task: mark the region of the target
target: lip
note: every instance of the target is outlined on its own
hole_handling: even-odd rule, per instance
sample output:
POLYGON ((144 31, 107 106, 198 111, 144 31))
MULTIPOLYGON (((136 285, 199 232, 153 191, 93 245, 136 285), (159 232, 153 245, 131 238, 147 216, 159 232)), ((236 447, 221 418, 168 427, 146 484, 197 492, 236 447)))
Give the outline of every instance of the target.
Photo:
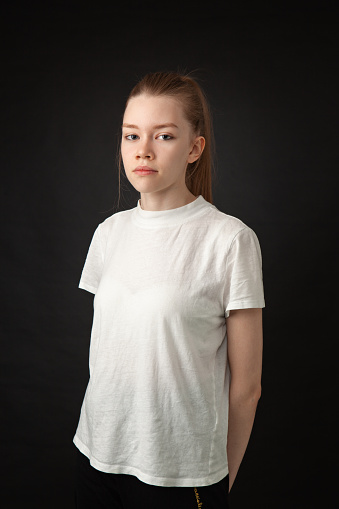
POLYGON ((147 166, 139 166, 132 171, 137 172, 157 172, 157 170, 155 170, 147 166))
POLYGON ((153 170, 153 169, 147 166, 138 166, 133 172, 140 176, 151 175, 157 173, 157 170, 153 170))

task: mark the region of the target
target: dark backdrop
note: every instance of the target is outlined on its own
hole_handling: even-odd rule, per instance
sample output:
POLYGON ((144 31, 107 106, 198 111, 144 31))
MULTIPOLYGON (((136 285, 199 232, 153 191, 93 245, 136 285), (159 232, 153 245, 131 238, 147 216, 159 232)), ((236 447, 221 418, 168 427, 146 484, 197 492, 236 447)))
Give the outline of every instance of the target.
POLYGON ((47 3, 49 8, 13 1, 3 11, 6 36, 2 54, 3 86, 2 217, 1 273, 3 284, 1 370, 2 395, 1 412, 1 506, 5 508, 73 508, 74 435, 88 378, 88 352, 94 296, 77 288, 91 238, 98 223, 118 210, 134 207, 139 195, 124 179, 121 203, 117 209, 118 185, 116 147, 124 101, 131 87, 146 72, 158 70, 195 71, 209 98, 213 112, 217 150, 217 178, 214 183, 214 203, 221 211, 238 217, 256 231, 262 247, 265 292, 263 389, 251 440, 229 500, 233 509, 249 507, 265 509, 337 507, 334 442, 338 421, 334 421, 337 397, 333 382, 338 360, 333 351, 337 342, 334 276, 337 267, 335 206, 338 200, 335 125, 338 115, 337 29, 331 4, 309 4, 306 9, 221 9, 221 5, 166 2, 124 2, 120 7, 76 6, 65 2, 47 3))

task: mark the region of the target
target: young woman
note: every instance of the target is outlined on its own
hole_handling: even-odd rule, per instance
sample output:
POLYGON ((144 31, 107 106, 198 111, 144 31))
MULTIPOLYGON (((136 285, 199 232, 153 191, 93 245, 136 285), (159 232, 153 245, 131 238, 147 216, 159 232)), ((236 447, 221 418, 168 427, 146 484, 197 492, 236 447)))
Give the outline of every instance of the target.
POLYGON ((77 508, 137 508, 216 509, 228 507, 228 493, 233 484, 248 443, 261 390, 263 285, 260 247, 255 233, 241 221, 220 211, 212 204, 211 181, 211 149, 212 139, 209 109, 202 90, 192 78, 174 73, 157 72, 146 75, 135 87, 128 98, 123 119, 121 145, 121 156, 127 178, 141 196, 135 208, 114 214, 100 224, 94 233, 78 287, 95 294, 90 353, 90 376, 74 441, 79 450, 77 472, 77 508))

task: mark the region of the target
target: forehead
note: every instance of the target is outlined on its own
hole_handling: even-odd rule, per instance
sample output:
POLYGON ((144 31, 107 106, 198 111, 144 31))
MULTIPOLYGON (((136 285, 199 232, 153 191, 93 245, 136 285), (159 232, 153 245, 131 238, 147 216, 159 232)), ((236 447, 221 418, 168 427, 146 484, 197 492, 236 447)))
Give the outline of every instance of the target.
POLYGON ((183 108, 180 102, 174 98, 169 96, 151 96, 142 94, 136 97, 131 98, 128 103, 124 115, 124 122, 133 124, 142 125, 150 123, 155 124, 159 124, 167 122, 171 122, 176 124, 180 123, 182 125, 186 124, 187 122, 184 116, 183 108))

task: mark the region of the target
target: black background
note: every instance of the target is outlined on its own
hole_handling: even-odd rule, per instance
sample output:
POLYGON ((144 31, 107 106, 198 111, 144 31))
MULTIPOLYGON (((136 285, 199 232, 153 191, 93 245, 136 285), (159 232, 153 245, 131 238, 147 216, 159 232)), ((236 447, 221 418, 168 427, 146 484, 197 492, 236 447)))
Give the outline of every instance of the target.
POLYGON ((146 72, 158 70, 194 71, 210 100, 214 121, 217 152, 217 175, 213 189, 214 203, 221 211, 240 218, 257 233, 262 249, 266 307, 264 311, 264 361, 261 398, 250 443, 230 497, 231 509, 250 507, 261 509, 338 507, 335 446, 337 394, 335 388, 337 330, 335 275, 337 268, 337 166, 338 70, 338 29, 332 2, 273 10, 269 1, 265 8, 234 8, 225 3, 135 2, 116 4, 50 2, 45 5, 11 2, 2 11, 6 37, 2 48, 3 148, 1 157, 2 219, 1 273, 3 284, 1 368, 2 397, 1 410, 1 507, 73 508, 74 435, 88 378, 88 352, 94 296, 77 288, 89 244, 97 224, 116 211, 134 207, 139 195, 125 179, 119 210, 117 206, 118 188, 116 149, 124 102, 131 88, 146 72))

